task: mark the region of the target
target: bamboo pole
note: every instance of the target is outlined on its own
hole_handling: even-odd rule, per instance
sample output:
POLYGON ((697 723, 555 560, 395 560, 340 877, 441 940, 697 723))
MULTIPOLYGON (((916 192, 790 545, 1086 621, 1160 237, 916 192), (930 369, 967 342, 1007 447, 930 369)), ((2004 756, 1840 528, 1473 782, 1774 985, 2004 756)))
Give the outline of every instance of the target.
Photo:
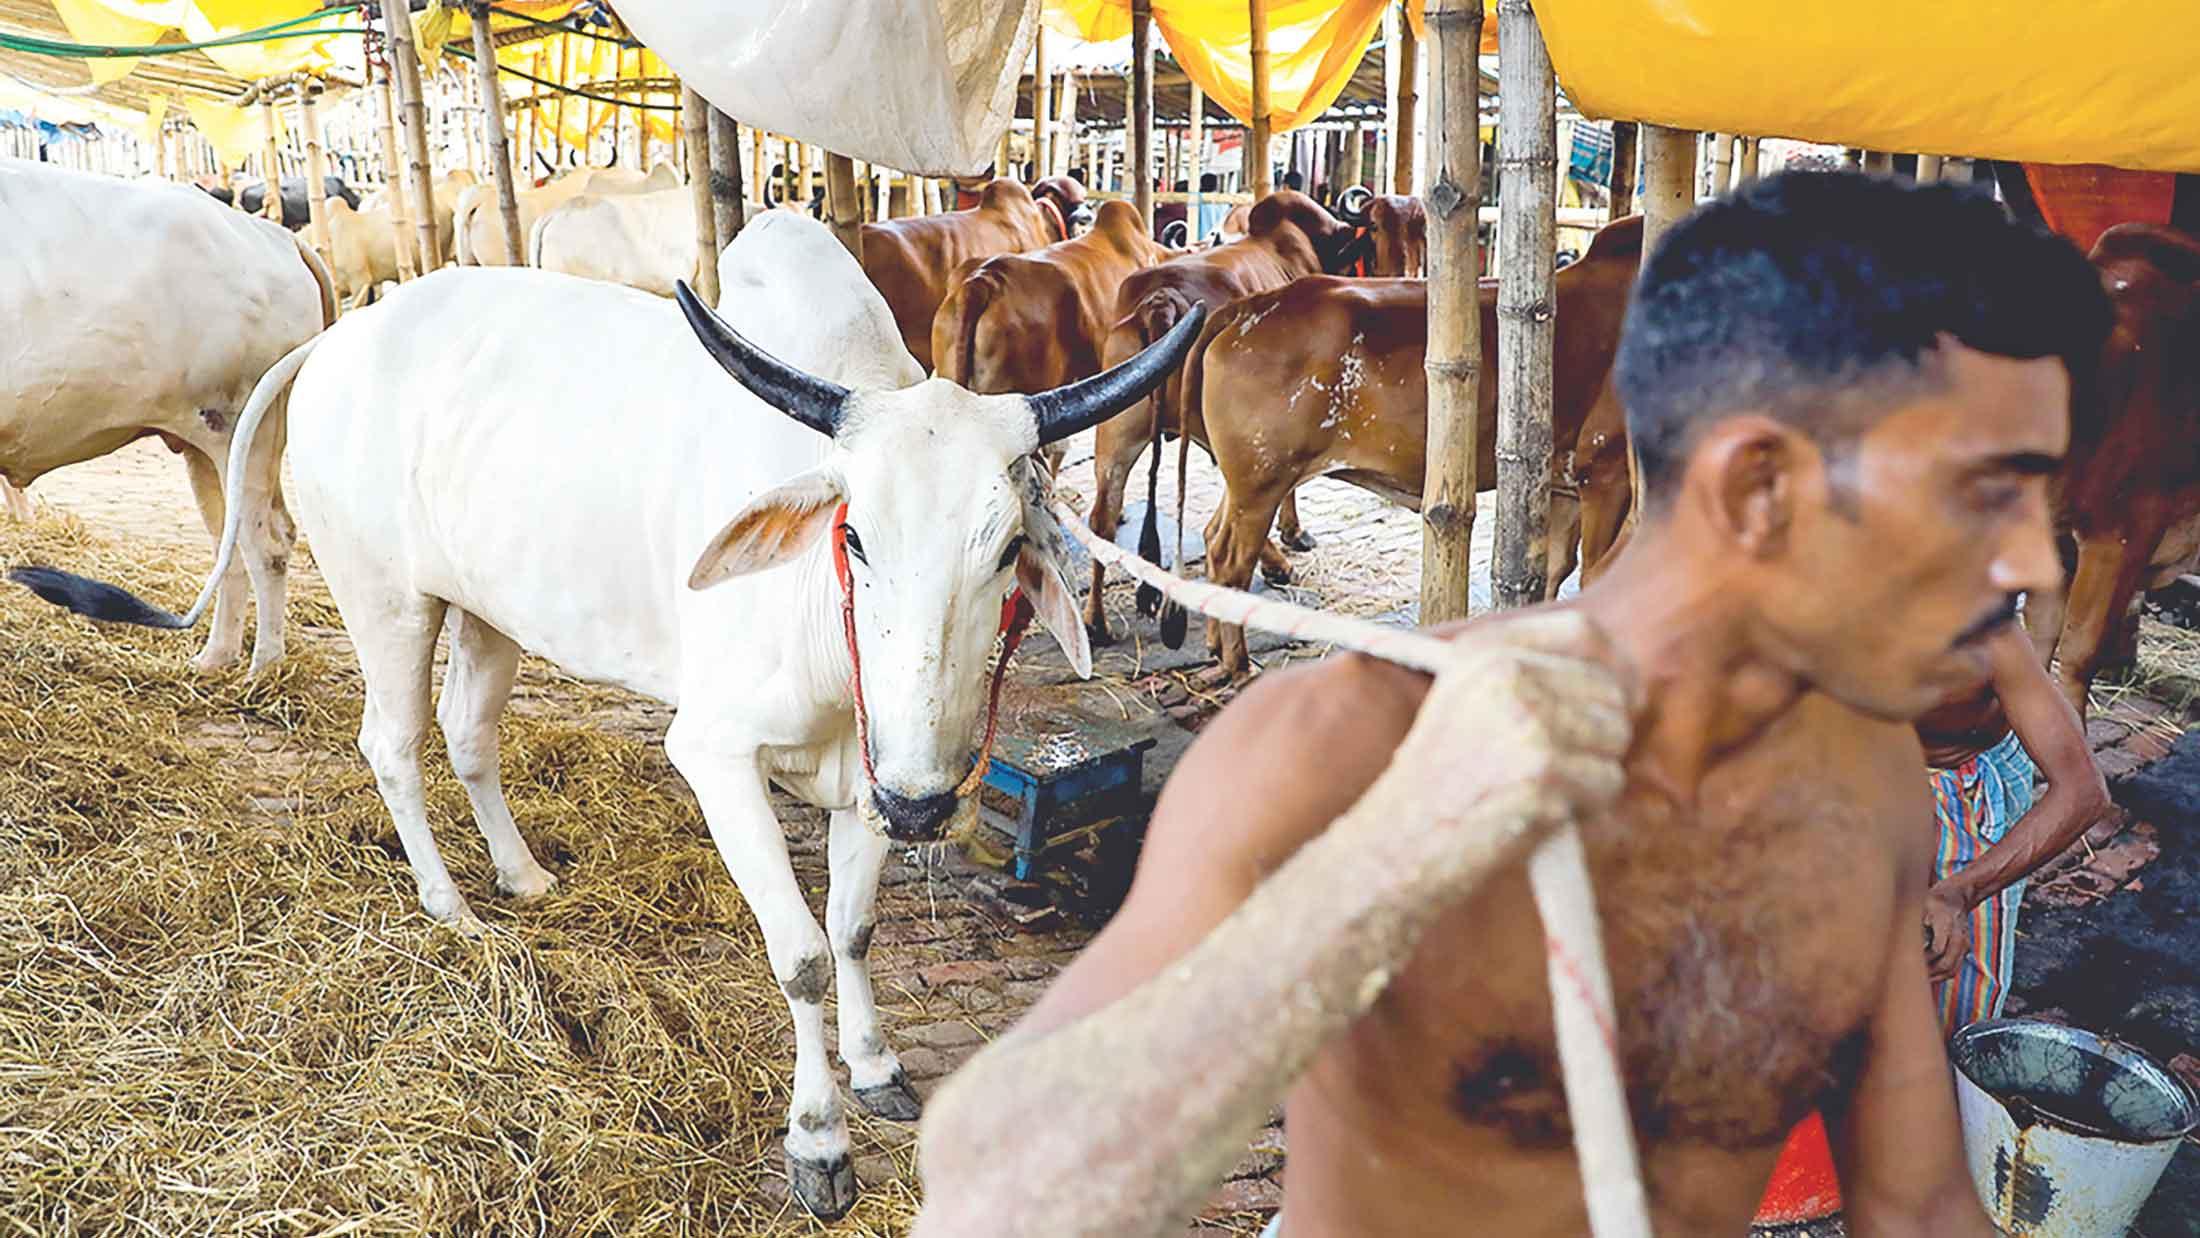
POLYGON ((826 208, 827 218, 835 234, 853 255, 860 259, 860 207, 852 158, 828 151, 825 155, 826 208))
POLYGON ((326 201, 326 160, 315 99, 322 89, 319 81, 301 77, 295 87, 299 102, 301 126, 306 150, 306 195, 314 247, 324 263, 333 269, 334 263, 326 201))
POLYGON ((1012 176, 1011 165, 1013 152, 1012 145, 1013 124, 1004 127, 999 141, 994 168, 994 177, 1012 176))
POLYGON ((419 270, 430 273, 441 264, 435 235, 425 110, 419 69, 407 7, 402 0, 381 0, 381 9, 400 109, 401 127, 409 171, 412 215, 418 244, 419 270))
POLYGON ((1639 177, 1640 151, 1638 141, 1641 127, 1633 122, 1620 121, 1613 124, 1614 151, 1609 193, 1608 218, 1617 219, 1636 212, 1636 188, 1639 177))
POLYGON ((1879 176, 1891 176, 1893 171, 1893 155, 1890 151, 1870 150, 1864 152, 1861 161, 1861 168, 1867 174, 1879 176))
POLYGON ((1250 27, 1251 131, 1248 137, 1252 192, 1257 200, 1273 192, 1270 148, 1272 133, 1272 119, 1270 93, 1270 62, 1268 18, 1264 0, 1247 0, 1250 27))
MULTIPOLYGON (((486 174, 481 137, 481 123, 488 110, 486 99, 481 93, 478 77, 470 82, 462 77, 460 81, 460 96, 476 114, 476 123, 471 125, 462 122, 459 126, 463 136, 466 150, 466 169, 478 176, 486 174)), ((492 56, 491 75, 493 81, 494 73, 492 56)))
MULTIPOLYGON (((567 97, 561 89, 553 94, 552 143, 551 164, 562 169, 565 164, 566 132, 564 122, 566 117, 567 97)), ((568 85, 571 73, 571 35, 556 35, 558 67, 554 77, 555 84, 561 88, 568 85)))
MULTIPOLYGON (((739 127, 733 118, 711 105, 708 111, 711 158, 710 192, 713 208, 715 238, 720 251, 746 226, 745 189, 739 155, 739 127)), ((752 130, 752 136, 761 149, 764 136, 761 130, 752 130)), ((760 198, 764 197, 763 182, 760 176, 755 185, 760 198)))
POLYGON ((696 266, 693 283, 696 292, 706 303, 715 306, 719 295, 716 257, 719 251, 711 187, 712 165, 710 143, 708 106, 693 89, 682 86, 682 124, 683 150, 692 204, 696 246, 696 266))
POLYGON ((1736 140, 1735 135, 1721 132, 1711 135, 1710 163, 1711 167, 1710 196, 1715 196, 1725 193, 1732 185, 1736 140))
POLYGON ((1477 288, 1479 271, 1477 225, 1481 193, 1478 54, 1483 20, 1482 0, 1430 0, 1425 23, 1432 39, 1432 182, 1426 195, 1428 324, 1426 355, 1427 442, 1422 515, 1424 526, 1420 622, 1431 625, 1467 616, 1470 554, 1477 490, 1477 414, 1483 351, 1477 288))
POLYGON ((765 193, 767 184, 767 150, 769 135, 761 129, 751 128, 750 133, 751 174, 749 182, 757 187, 760 193, 765 193))
POLYGON ((472 28, 475 70, 482 101, 481 118, 490 176, 494 186, 506 249, 507 265, 522 265, 524 242, 503 119, 502 95, 498 80, 487 0, 469 0, 468 12, 472 28))
POLYGON ((1552 447, 1553 316, 1555 312, 1556 184, 1555 85, 1550 61, 1530 0, 1498 0, 1500 91, 1496 160, 1499 172, 1500 280, 1497 303, 1497 521, 1492 576, 1494 603, 1503 609, 1544 601, 1548 547, 1549 469, 1552 447))
POLYGON ((260 99, 264 131, 264 145, 262 154, 264 190, 262 215, 279 225, 282 221, 280 194, 281 167, 276 127, 278 122, 271 91, 263 89, 260 99))
POLYGON ((1032 163, 1034 181, 1050 176, 1051 82, 1046 69, 1044 24, 1035 31, 1033 49, 1033 97, 1034 139, 1032 163))
POLYGON ((1341 187, 1350 187, 1363 184, 1365 177, 1364 169, 1365 135, 1361 122, 1354 120, 1348 128, 1340 183, 1341 187))
POLYGON ((1418 104, 1418 44, 1407 21, 1399 20, 1397 24, 1396 63, 1396 96, 1390 111, 1390 135, 1393 166, 1391 193, 1402 195, 1415 194, 1416 170, 1416 136, 1418 104))
POLYGON ((798 179, 799 207, 806 212, 813 197, 813 148, 809 142, 798 142, 798 179))
POLYGON ((1077 142, 1075 125, 1077 97, 1076 77, 1074 71, 1065 68, 1056 96, 1057 122, 1053 143, 1057 164, 1053 175, 1067 175, 1076 161, 1077 142))
POLYGON ((1736 156, 1735 185, 1738 187, 1758 178, 1760 162, 1760 138, 1753 136, 1739 138, 1736 156))
POLYGON ((1942 177, 1944 161, 1941 155, 1920 155, 1917 158, 1915 181, 1920 184, 1927 184, 1939 181, 1942 177))
POLYGON ((395 257, 400 282, 409 282, 419 274, 416 249, 411 228, 403 167, 399 160, 395 124, 396 111, 385 43, 383 64, 372 89, 377 111, 376 121, 383 149, 385 198, 389 205, 395 257))
POLYGON ((1698 137, 1696 131, 1645 124, 1641 127, 1644 169, 1641 205, 1645 220, 1644 251, 1646 257, 1669 227, 1687 214, 1694 207, 1695 165, 1698 137))
POLYGON ((1151 0, 1131 0, 1132 41, 1132 96, 1128 175, 1132 181, 1133 201, 1146 235, 1151 236, 1154 222, 1154 190, 1152 173, 1154 108, 1151 0))

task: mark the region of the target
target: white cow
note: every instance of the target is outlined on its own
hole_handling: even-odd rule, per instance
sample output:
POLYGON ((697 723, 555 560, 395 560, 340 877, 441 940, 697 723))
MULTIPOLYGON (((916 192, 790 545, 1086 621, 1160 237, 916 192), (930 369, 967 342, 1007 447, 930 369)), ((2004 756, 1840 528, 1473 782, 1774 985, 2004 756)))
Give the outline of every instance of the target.
MULTIPOLYGON (((670 163, 659 163, 646 177, 629 169, 578 169, 566 173, 537 188, 521 190, 516 193, 522 243, 542 213, 582 193, 605 195, 652 192, 678 185, 678 176, 670 163)), ((503 226, 493 186, 478 185, 460 195, 455 212, 456 260, 460 265, 501 266, 520 264, 506 257, 503 226)))
POLYGON ((820 1216, 840 1215, 854 1200, 847 1131, 825 1049, 822 1003, 831 977, 839 1002, 839 1048, 860 1104, 891 1119, 914 1119, 919 1104, 879 1027, 866 964, 874 896, 888 841, 938 838, 976 774, 988 711, 989 665, 1005 600, 1019 588, 1084 673, 1090 660, 1060 529, 1047 513, 1039 448, 1123 409, 1175 368, 1199 331, 1198 315, 1119 369, 1041 396, 980 396, 924 374, 905 349, 886 305, 826 226, 787 212, 768 212, 721 256, 724 301, 741 334, 680 288, 678 305, 631 289, 534 270, 444 270, 350 316, 268 372, 245 425, 291 380, 290 460, 302 522, 359 654, 367 692, 359 741, 398 829, 429 915, 479 931, 430 834, 417 756, 429 728, 431 667, 439 631, 451 632, 450 662, 436 715, 506 894, 526 898, 554 885, 518 833, 499 785, 496 729, 522 649, 677 706, 665 749, 697 796, 715 844, 759 922, 794 1021, 798 1056, 784 1150, 795 1193, 820 1216), (831 812, 826 930, 810 914, 767 794, 772 782, 831 812), (590 350, 542 350, 534 327, 544 306, 591 330, 590 350))
MULTIPOLYGON (((242 562, 230 555, 214 588, 212 633, 192 665, 207 671, 232 665, 243 653, 247 575, 258 605, 254 672, 282 657, 287 557, 295 536, 280 490, 281 433, 266 434, 254 450, 233 449, 232 430, 258 378, 275 362, 335 318, 334 298, 325 268, 301 241, 277 225, 227 207, 193 187, 123 180, 19 160, 0 160, 0 426, 0 478, 24 488, 49 471, 106 454, 139 437, 156 434, 182 455, 208 532, 221 536, 225 486, 233 515, 241 518, 242 562)), ((119 599, 108 595, 74 599, 94 615, 180 627, 196 624, 204 605, 185 618, 154 612, 115 615, 100 608, 119 599)), ((42 592, 58 585, 28 568, 21 575, 42 592)))
MULTIPOLYGON (((606 196, 590 193, 574 197, 545 212, 535 223, 530 235, 529 266, 620 284, 669 297, 677 281, 694 278, 697 256, 693 194, 685 186, 651 192, 606 196)), ((755 220, 767 209, 760 203, 746 203, 747 219, 755 220)))

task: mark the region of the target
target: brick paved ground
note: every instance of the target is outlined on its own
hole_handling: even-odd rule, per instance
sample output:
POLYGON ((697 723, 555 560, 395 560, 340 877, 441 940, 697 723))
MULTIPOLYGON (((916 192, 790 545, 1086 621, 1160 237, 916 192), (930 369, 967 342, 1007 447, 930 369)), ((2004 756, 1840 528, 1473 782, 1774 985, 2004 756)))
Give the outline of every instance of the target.
MULTIPOLYGON (((923 1092, 1016 1018, 1088 939, 1107 897, 1111 866, 1095 853, 1072 859, 1043 882, 1023 886, 966 856, 935 851, 896 855, 885 879, 874 959, 881 1005, 905 1064, 923 1092)), ((2191 906, 2128 908, 2145 897, 2159 856, 2191 856, 2200 871, 2200 822, 2157 810, 2148 815, 2119 812, 2037 879, 2027 900, 2014 1006, 2047 1013, 2134 1038, 2200 1076, 2200 976, 2155 967, 2125 979, 2142 991, 2134 1002, 2094 1002, 2069 945, 2123 914, 2158 923, 2178 912, 2200 934, 2200 877, 2194 878, 2191 906)), ((1417 517, 1342 484, 1318 482, 1302 490, 1300 511, 1321 547, 1296 559, 1300 599, 1368 616, 1410 617, 1419 558, 1417 517)), ((1196 727, 1231 694, 1191 680, 1202 659, 1194 652, 1171 656, 1144 626, 1100 657, 1101 685, 1073 690, 1049 642, 1035 641, 1019 664, 1017 689, 1026 704, 1112 710, 1161 739, 1147 777, 1151 788, 1196 727)), ((152 440, 42 481, 34 497, 82 515, 101 531, 204 549, 179 463, 152 440)), ((2126 692, 2106 694, 2089 734, 2122 799, 2134 773, 2161 758, 2194 720, 2190 713, 2126 692)), ((1196 1227, 1203 1233, 1254 1233, 1281 1196, 1282 1136, 1273 1124, 1255 1142, 1196 1227)), ((2163 1194, 2192 1204, 2152 1210, 2139 1231, 2150 1237, 2199 1233, 2200 1156, 2187 1149, 2163 1194)), ((907 1163, 908 1131, 873 1122, 858 1139, 858 1176, 875 1186, 907 1163)), ((783 801, 799 878, 819 892, 825 879, 822 819, 783 801)), ((639 700, 600 723, 639 734, 660 734, 669 712, 639 700)), ((1195 452, 1189 518, 1195 530, 1213 508, 1220 481, 1195 452)), ((1090 488, 1089 446, 1074 445, 1064 485, 1083 496, 1090 488)), ((518 708, 557 708, 555 685, 529 675, 518 708)), ((1131 615, 1128 588, 1118 583, 1109 598, 1120 631, 1131 615)), ((1255 645, 1256 657, 1268 665, 1315 652, 1255 645)), ((1490 519, 1477 527, 1478 574, 1486 574, 1490 519)), ((1173 467, 1163 487, 1164 511, 1174 503, 1173 467)), ((342 641, 340 632, 307 632, 303 639, 342 641)), ((1144 496, 1142 469, 1131 487, 1134 501, 1144 496)), ((2185 953, 2200 967, 2200 939, 2185 953)))

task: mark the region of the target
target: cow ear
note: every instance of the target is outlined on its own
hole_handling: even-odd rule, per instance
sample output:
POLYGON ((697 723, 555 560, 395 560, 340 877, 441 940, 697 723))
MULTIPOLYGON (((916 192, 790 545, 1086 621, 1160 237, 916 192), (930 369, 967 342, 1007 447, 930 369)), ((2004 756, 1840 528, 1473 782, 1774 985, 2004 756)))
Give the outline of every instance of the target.
POLYGON ((804 474, 757 497, 710 540, 698 558, 687 583, 690 589, 703 590, 734 578, 783 564, 807 549, 814 539, 826 532, 845 492, 838 474, 820 468, 804 474))
POLYGON ((1080 678, 1091 677, 1091 648, 1077 597, 1068 586, 1070 564, 1066 536, 1049 507, 1051 484, 1043 465, 1028 455, 1016 464, 1023 501, 1025 544, 1017 564, 1017 581, 1032 600, 1037 617, 1053 634, 1080 678))

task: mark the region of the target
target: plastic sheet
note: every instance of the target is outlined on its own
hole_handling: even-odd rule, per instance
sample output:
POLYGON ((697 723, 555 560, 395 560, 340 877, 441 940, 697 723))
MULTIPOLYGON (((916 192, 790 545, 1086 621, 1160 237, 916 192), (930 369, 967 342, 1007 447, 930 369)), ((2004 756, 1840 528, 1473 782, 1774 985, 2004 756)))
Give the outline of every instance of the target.
POLYGON ((935 176, 976 175, 994 160, 999 137, 1014 114, 1017 85, 1037 28, 1037 0, 744 0, 624 0, 619 11, 635 32, 705 99, 743 123, 902 171, 935 176))

